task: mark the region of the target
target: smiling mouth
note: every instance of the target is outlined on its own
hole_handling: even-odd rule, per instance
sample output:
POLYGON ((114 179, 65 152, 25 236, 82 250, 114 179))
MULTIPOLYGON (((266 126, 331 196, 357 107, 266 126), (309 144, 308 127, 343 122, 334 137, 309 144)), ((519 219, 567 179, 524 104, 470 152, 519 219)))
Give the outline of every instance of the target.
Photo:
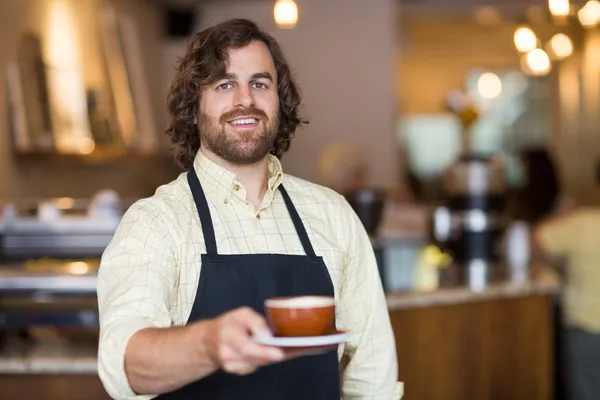
POLYGON ((241 117, 243 118, 238 118, 227 122, 229 124, 235 127, 253 127, 259 123, 260 119, 253 117, 241 117))

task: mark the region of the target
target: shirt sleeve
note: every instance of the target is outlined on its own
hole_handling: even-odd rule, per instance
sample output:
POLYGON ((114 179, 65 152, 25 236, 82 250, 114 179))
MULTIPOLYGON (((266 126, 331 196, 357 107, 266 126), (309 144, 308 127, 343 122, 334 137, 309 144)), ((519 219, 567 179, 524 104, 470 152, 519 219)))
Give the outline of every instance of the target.
POLYGON ((574 240, 578 240, 579 234, 579 215, 576 211, 567 215, 559 217, 544 223, 535 230, 536 239, 543 251, 553 256, 558 256, 567 255, 574 246, 574 240))
POLYGON ((125 373, 124 360, 126 346, 133 334, 142 329, 150 327, 168 327, 172 324, 169 310, 178 274, 174 241, 171 232, 163 220, 169 208, 157 199, 145 199, 137 202, 129 208, 123 217, 111 242, 103 254, 98 274, 98 300, 100 324, 100 332, 98 358, 98 369, 100 378, 108 394, 115 399, 149 399, 156 396, 136 395, 131 388, 125 373))
POLYGON ((373 399, 394 400, 402 398, 402 385, 398 380, 397 356, 394 337, 376 260, 371 242, 361 222, 348 203, 344 199, 343 206, 345 225, 347 224, 347 249, 340 293, 338 317, 339 326, 353 334, 353 338, 344 346, 344 354, 350 358, 344 374, 343 389, 343 400, 373 399))

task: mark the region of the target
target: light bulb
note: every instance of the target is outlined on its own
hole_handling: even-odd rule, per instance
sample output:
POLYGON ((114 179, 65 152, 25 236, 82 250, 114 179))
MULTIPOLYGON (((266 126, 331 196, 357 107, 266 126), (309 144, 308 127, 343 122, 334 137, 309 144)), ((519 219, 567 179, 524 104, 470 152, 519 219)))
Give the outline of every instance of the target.
POLYGON ((551 68, 551 64, 550 59, 548 55, 544 50, 540 49, 535 49, 525 54, 525 61, 530 73, 533 75, 544 75, 548 73, 551 68))
POLYGON ((566 35, 562 33, 558 33, 553 36, 550 41, 550 47, 552 52, 556 59, 563 59, 571 55, 573 51, 573 43, 570 38, 566 35))
POLYGON ((584 7, 579 10, 578 14, 578 18, 582 26, 588 28, 592 28, 598 25, 600 21, 600 2, 596 0, 591 0, 586 3, 584 7))
POLYGON ((502 84, 500 78, 495 74, 490 72, 486 72, 480 76, 477 82, 477 88, 482 98, 489 100, 496 98, 501 94, 502 90, 502 84))
POLYGON ((296 3, 292 0, 277 0, 274 7, 274 18, 277 25, 281 28, 286 29, 290 29, 295 27, 298 19, 298 9, 296 3))
POLYGON ((569 0, 550 0, 548 1, 549 9, 550 11, 553 16, 564 17, 564 16, 568 16, 570 11, 570 7, 569 0))
POLYGON ((515 46, 519 52, 524 53, 531 51, 537 47, 537 39, 535 34, 530 28, 525 26, 520 26, 522 27, 517 28, 514 34, 514 42, 515 46))

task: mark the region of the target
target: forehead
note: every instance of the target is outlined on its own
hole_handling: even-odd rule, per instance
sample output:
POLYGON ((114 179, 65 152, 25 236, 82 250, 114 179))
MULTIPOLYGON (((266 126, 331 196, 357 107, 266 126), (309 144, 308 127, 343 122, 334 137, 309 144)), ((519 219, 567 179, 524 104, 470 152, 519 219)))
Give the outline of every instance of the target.
POLYGON ((235 74, 239 77, 247 77, 260 72, 268 72, 275 78, 275 67, 273 59, 269 50, 265 43, 261 41, 254 41, 241 48, 233 48, 228 50, 229 60, 227 68, 227 73, 235 74))

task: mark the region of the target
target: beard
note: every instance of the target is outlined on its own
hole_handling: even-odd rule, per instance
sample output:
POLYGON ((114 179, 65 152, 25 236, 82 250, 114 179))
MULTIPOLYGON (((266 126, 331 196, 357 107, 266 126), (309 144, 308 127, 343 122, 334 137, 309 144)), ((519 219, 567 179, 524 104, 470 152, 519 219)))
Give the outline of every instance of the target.
POLYGON ((270 119, 263 110, 253 107, 245 109, 237 109, 222 115, 218 120, 201 112, 199 116, 198 124, 201 137, 201 144, 217 156, 230 163, 237 165, 246 165, 253 164, 261 160, 272 150, 277 134, 280 116, 276 115, 270 119), (228 121, 243 116, 252 116, 261 120, 253 131, 236 132, 226 132, 229 126, 228 121))

